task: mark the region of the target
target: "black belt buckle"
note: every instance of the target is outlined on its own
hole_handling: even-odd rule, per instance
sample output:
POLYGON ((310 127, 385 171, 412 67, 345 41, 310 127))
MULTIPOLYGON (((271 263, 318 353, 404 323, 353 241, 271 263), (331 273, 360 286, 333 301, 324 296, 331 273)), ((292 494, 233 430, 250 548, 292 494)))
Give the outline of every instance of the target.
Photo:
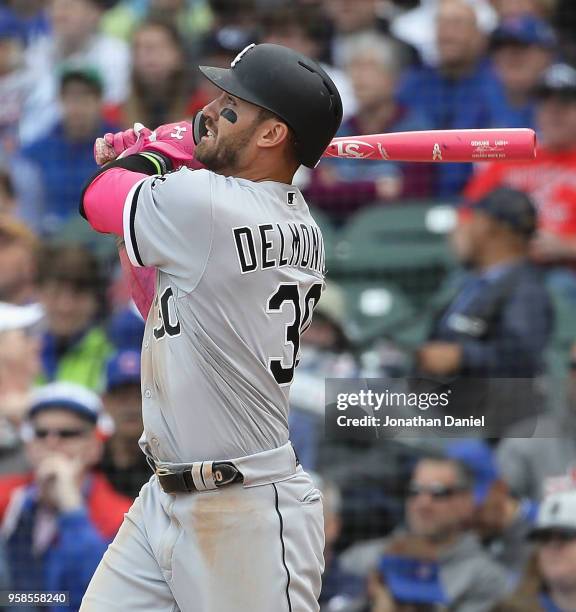
MULTIPOLYGON (((195 486, 191 470, 185 470, 176 472, 172 472, 165 468, 156 468, 155 472, 159 482, 164 492, 169 493, 190 493, 199 491, 199 489, 195 486)), ((243 482, 243 475, 231 462, 214 462, 212 465, 212 472, 215 486, 218 488, 239 482, 243 482)))
POLYGON ((197 490, 194 484, 191 472, 190 470, 171 472, 164 468, 156 468, 156 474, 159 482, 165 493, 181 493, 185 492, 189 493, 197 490))

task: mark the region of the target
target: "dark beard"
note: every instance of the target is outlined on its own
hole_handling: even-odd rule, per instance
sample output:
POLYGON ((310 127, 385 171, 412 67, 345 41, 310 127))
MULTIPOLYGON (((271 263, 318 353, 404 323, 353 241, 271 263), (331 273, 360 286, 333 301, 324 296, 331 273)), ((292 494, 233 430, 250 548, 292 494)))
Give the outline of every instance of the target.
POLYGON ((242 151, 250 141, 255 127, 251 126, 243 131, 231 137, 221 140, 216 147, 205 150, 202 142, 195 148, 195 158, 208 169, 216 173, 223 174, 230 176, 234 175, 238 168, 238 160, 242 151))
POLYGON ((237 165, 238 152, 236 149, 228 146, 222 146, 222 143, 212 149, 203 150, 202 143, 196 147, 195 155, 196 160, 203 164, 208 170, 218 173, 227 168, 233 168, 237 165))

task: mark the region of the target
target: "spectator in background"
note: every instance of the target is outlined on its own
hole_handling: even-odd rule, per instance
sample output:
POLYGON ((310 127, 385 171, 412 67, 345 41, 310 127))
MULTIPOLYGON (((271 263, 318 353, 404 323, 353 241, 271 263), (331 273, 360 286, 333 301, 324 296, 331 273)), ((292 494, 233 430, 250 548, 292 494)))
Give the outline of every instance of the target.
POLYGON ((43 379, 50 381, 68 381, 77 383, 93 389, 99 389, 102 383, 105 363, 112 349, 104 330, 98 323, 103 307, 103 294, 102 279, 98 261, 89 251, 79 246, 55 246, 46 248, 42 253, 39 272, 40 300, 46 311, 46 330, 42 339, 42 351, 43 379))
POLYGON ((353 89, 347 74, 343 71, 321 61, 323 57, 328 37, 326 18, 320 11, 319 7, 315 5, 306 6, 282 5, 263 14, 260 20, 262 35, 261 42, 283 45, 316 60, 332 79, 336 85, 342 99, 344 121, 355 113, 357 106, 353 89))
POLYGON ((3 3, 6 5, 6 10, 10 11, 17 19, 24 33, 27 46, 39 37, 48 33, 49 29, 49 24, 46 12, 46 4, 45 0, 7 0, 3 3))
POLYGON ((207 0, 213 17, 213 25, 216 29, 232 27, 238 27, 244 29, 252 29, 258 18, 258 4, 260 0, 207 0))
POLYGON ((111 356, 106 365, 106 385, 103 400, 106 411, 112 418, 114 425, 113 433, 106 442, 101 465, 101 469, 112 485, 118 492, 132 499, 136 498, 143 484, 148 481, 151 475, 151 469, 144 454, 138 445, 138 441, 143 431, 140 378, 140 350, 121 350, 111 356))
POLYGON ((24 33, 21 25, 13 14, 5 9, 0 9, 0 150, 7 154, 12 154, 18 145, 18 125, 25 110, 25 106, 34 85, 31 73, 26 69, 24 59, 24 33))
POLYGON ((538 100, 536 118, 540 140, 537 158, 528 162, 509 162, 505 164, 493 163, 483 166, 471 180, 463 194, 470 200, 478 199, 496 187, 507 186, 525 191, 533 197, 538 208, 539 230, 532 243, 531 255, 536 261, 557 266, 559 270, 549 275, 551 282, 569 294, 572 299, 576 299, 576 276, 570 267, 576 260, 576 69, 564 64, 557 64, 548 69, 537 92, 538 100))
POLYGON ((430 333, 428 341, 417 352, 418 369, 422 374, 435 376, 454 375, 471 378, 533 378, 543 371, 543 352, 550 337, 552 326, 552 306, 538 270, 528 260, 530 243, 538 222, 533 202, 524 193, 510 189, 497 189, 461 213, 460 221, 453 236, 453 245, 458 259, 470 271, 456 289, 453 299, 438 315, 430 333))
POLYGON ((104 14, 101 24, 103 31, 112 36, 128 40, 141 21, 151 18, 160 18, 167 19, 176 26, 181 36, 193 44, 210 26, 212 22, 212 16, 206 2, 202 0, 123 0, 104 14))
POLYGON ((118 350, 135 350, 139 351, 141 348, 144 334, 145 322, 133 303, 129 304, 115 313, 110 319, 107 326, 107 334, 110 342, 118 350))
POLYGON ((52 609, 78 610, 86 587, 107 546, 113 538, 131 504, 131 500, 114 492, 104 476, 93 469, 102 454, 102 444, 97 425, 102 409, 99 397, 83 387, 68 383, 54 383, 38 389, 31 401, 28 414, 26 451, 33 471, 25 475, 7 476, 0 479, 0 515, 3 522, 2 531, 6 546, 14 590, 32 591, 69 591, 69 605, 52 609))
MULTIPOLYGON (((259 42, 253 23, 247 28, 231 25, 214 29, 203 39, 200 64, 224 68, 229 68, 236 56, 248 45, 259 42)), ((219 95, 221 91, 207 79, 201 79, 194 93, 194 108, 200 110, 213 99, 219 95)))
MULTIPOLYGON (((430 196, 433 192, 433 168, 431 164, 397 163, 388 161, 363 163, 355 159, 332 159, 323 161, 313 174, 305 194, 313 204, 326 210, 331 216, 341 219, 363 206, 379 200, 387 201, 410 197, 414 198, 430 196)), ((343 123, 337 136, 419 130, 432 128, 427 118, 417 111, 397 102, 395 98, 396 85, 401 68, 397 45, 392 42, 375 36, 372 40, 365 38, 349 49, 349 61, 346 68, 352 83, 358 106, 357 114, 343 123)))
POLYGON ((23 158, 18 150, 12 155, 5 151, 2 153, 0 144, 0 216, 6 216, 19 219, 25 223, 28 229, 37 234, 41 231, 44 195, 42 182, 35 164, 23 158))
POLYGON ((568 490, 551 495, 545 499, 539 511, 535 527, 529 536, 536 544, 536 550, 533 562, 527 570, 517 589, 511 596, 492 608, 491 612, 571 612, 576 609, 576 490, 568 490))
POLYGON ((528 260, 530 244, 537 222, 533 203, 524 193, 509 189, 498 189, 463 211, 453 235, 453 245, 459 260, 468 270, 452 287, 452 298, 445 294, 444 307, 439 306, 427 340, 415 351, 416 377, 413 389, 419 392, 450 389, 449 413, 456 418, 473 415, 484 418, 482 429, 468 429, 469 435, 502 436, 509 427, 542 411, 544 398, 537 378, 544 372, 545 361, 544 352, 552 335, 554 311, 541 271, 528 260))
POLYGON ((552 22, 559 37, 564 61, 574 65, 576 62, 576 38, 574 34, 576 30, 576 12, 574 9, 573 0, 548 0, 556 7, 552 16, 552 22))
MULTIPOLYGON (((419 53, 421 60, 426 64, 433 66, 438 65, 438 52, 437 37, 434 29, 429 26, 436 18, 438 8, 443 0, 416 0, 412 2, 406 2, 410 10, 395 15, 391 20, 390 31, 401 40, 415 47, 419 53)), ((480 29, 487 34, 495 28, 499 18, 488 0, 474 0, 472 2, 480 29)))
POLYGON ((20 427, 28 409, 33 384, 40 371, 40 346, 37 336, 31 332, 40 321, 43 315, 42 309, 38 305, 18 306, 0 302, 0 473, 24 471, 25 462, 20 452, 20 427))
POLYGON ((323 0, 323 4, 327 17, 331 20, 334 30, 331 47, 332 62, 338 67, 344 67, 350 59, 349 53, 359 38, 366 34, 374 35, 386 38, 383 25, 378 16, 378 0, 359 0, 352 2, 345 0, 323 0))
MULTIPOLYGON (((492 125, 490 93, 497 83, 485 58, 487 38, 480 26, 474 6, 463 0, 442 0, 439 5, 435 24, 439 56, 439 63, 437 67, 426 66, 409 71, 399 89, 399 101, 411 111, 427 117, 433 129, 487 128, 492 125)), ((455 196, 461 191, 472 171, 472 164, 443 164, 437 168, 438 175, 436 194, 441 197, 455 196)))
POLYGON ((511 17, 515 18, 524 15, 532 15, 544 19, 548 19, 552 14, 557 3, 557 0, 492 0, 493 5, 503 19, 511 17))
POLYGON ((320 612, 357 612, 361 603, 364 587, 364 580, 356 575, 344 571, 341 567, 338 555, 335 548, 341 531, 341 509, 342 503, 341 494, 336 485, 314 474, 313 478, 322 496, 323 504, 325 543, 324 553, 325 565, 322 582, 322 590, 319 598, 320 612))
POLYGON ((9 216, 0 216, 0 301, 18 304, 25 304, 37 300, 37 253, 40 246, 35 236, 21 221, 9 216))
POLYGON ((498 469, 494 451, 483 439, 461 439, 448 442, 445 451, 446 456, 461 462, 469 471, 474 479, 474 495, 475 511, 473 525, 475 531, 481 539, 490 556, 505 568, 511 581, 516 581, 520 573, 524 568, 531 552, 531 546, 526 540, 526 536, 533 526, 536 516, 538 505, 532 500, 513 495, 508 484, 503 480, 498 469))
POLYGON ((501 440, 497 449, 497 458, 500 471, 514 494, 519 497, 540 500, 547 494, 560 487, 564 487, 568 484, 576 487, 576 344, 572 346, 567 385, 566 404, 559 413, 540 416, 536 422, 532 420, 520 423, 501 440))
POLYGON ((97 73, 93 70, 72 68, 62 72, 60 84, 60 97, 63 113, 62 120, 55 125, 48 134, 23 149, 22 156, 36 166, 44 187, 44 195, 42 229, 44 234, 53 234, 67 221, 78 214, 78 204, 86 178, 95 172, 98 167, 94 160, 93 148, 95 139, 104 133, 118 131, 114 125, 104 122, 102 116, 102 83, 97 73))
POLYGON ((538 18, 529 16, 516 17, 503 20, 492 36, 491 55, 496 74, 502 86, 501 91, 495 90, 493 118, 493 127, 526 127, 535 128, 535 116, 536 106, 535 91, 543 76, 545 71, 552 63, 557 45, 556 35, 550 25, 538 18))
POLYGON ((184 44, 175 26, 166 21, 156 20, 148 20, 139 25, 132 37, 133 60, 130 92, 126 101, 121 108, 117 121, 125 127, 132 127, 135 122, 139 122, 152 129, 164 124, 179 121, 192 116, 198 108, 191 106, 190 78, 187 74, 187 60, 184 44))
POLYGON ((60 115, 58 104, 58 76, 64 66, 95 70, 99 75, 102 82, 104 103, 118 105, 124 101, 128 93, 130 62, 130 51, 125 42, 100 33, 98 29, 103 10, 110 5, 111 0, 49 0, 48 7, 51 30, 49 35, 44 36, 31 45, 27 52, 27 63, 36 80, 33 98, 30 102, 29 120, 21 126, 21 139, 24 146, 43 136, 53 127, 60 115))
POLYGON ((373 602, 390 597, 398 603, 421 603, 418 592, 429 587, 431 576, 435 576, 435 593, 442 596, 442 600, 429 601, 425 603, 445 603, 452 612, 480 612, 488 610, 506 592, 506 581, 501 568, 484 552, 478 539, 470 530, 474 509, 472 480, 464 466, 456 460, 440 457, 422 458, 415 466, 409 486, 406 507, 406 528, 398 530, 386 539, 357 544, 342 554, 341 559, 343 569, 362 575, 372 572, 370 591, 373 602), (398 581, 383 580, 388 562, 398 560, 413 564, 425 563, 429 569, 425 572, 409 572, 413 586, 408 593, 394 588, 398 581))

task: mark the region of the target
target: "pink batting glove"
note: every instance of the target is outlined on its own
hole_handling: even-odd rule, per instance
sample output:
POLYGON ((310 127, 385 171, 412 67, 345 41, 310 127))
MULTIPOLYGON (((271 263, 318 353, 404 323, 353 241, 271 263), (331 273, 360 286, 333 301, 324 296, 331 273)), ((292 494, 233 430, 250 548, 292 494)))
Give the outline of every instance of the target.
POLYGON ((175 168, 185 166, 194 169, 203 167, 194 157, 195 145, 193 139, 191 122, 184 121, 160 126, 152 132, 141 124, 136 123, 132 129, 114 134, 109 133, 105 135, 103 139, 98 139, 95 144, 95 158, 98 164, 101 165, 119 157, 124 157, 144 151, 156 151, 166 156, 172 161, 175 168))
POLYGON ((135 123, 133 128, 121 132, 113 133, 106 133, 103 138, 99 138, 95 141, 94 148, 94 156, 95 160, 98 165, 103 165, 120 157, 126 155, 126 151, 134 147, 140 142, 140 148, 130 152, 139 152, 144 143, 144 139, 152 133, 150 129, 147 128, 140 123, 135 123))

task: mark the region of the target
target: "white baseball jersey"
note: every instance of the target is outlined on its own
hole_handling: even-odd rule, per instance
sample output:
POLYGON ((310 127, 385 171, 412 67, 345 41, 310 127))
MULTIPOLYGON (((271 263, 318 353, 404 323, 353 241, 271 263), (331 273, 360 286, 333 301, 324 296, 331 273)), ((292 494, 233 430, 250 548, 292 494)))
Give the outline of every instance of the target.
POLYGON ((147 320, 142 352, 142 382, 144 433, 140 445, 159 461, 186 462, 242 457, 278 447, 288 442, 288 393, 298 360, 300 333, 308 326, 324 284, 324 248, 321 233, 297 187, 270 181, 257 182, 222 176, 206 170, 192 171, 184 168, 174 173, 146 178, 132 188, 124 208, 124 235, 128 254, 133 264, 158 268, 155 299, 147 320))

